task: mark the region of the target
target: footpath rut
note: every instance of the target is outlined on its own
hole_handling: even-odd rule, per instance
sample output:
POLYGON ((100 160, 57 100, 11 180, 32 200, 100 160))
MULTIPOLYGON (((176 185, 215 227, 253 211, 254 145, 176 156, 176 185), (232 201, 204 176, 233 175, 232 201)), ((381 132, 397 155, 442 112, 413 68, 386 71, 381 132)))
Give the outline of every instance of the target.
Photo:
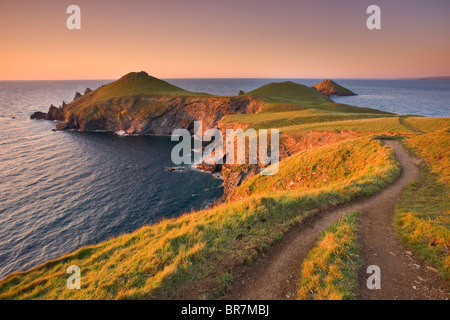
POLYGON ((396 141, 385 140, 382 142, 393 148, 394 153, 402 168, 401 176, 397 181, 376 194, 330 211, 320 213, 307 218, 301 223, 292 228, 285 236, 282 241, 272 246, 269 251, 262 255, 251 266, 241 266, 233 270, 234 284, 222 299, 277 300, 296 299, 302 261, 317 242, 321 233, 342 217, 352 211, 358 211, 362 212, 359 222, 361 236, 362 256, 364 264, 358 276, 359 289, 357 293, 358 299, 449 299, 449 294, 444 291, 449 289, 448 283, 441 280, 434 271, 426 267, 414 257, 410 253, 400 242, 393 226, 394 210, 405 186, 419 177, 420 173, 418 165, 419 161, 413 157, 396 141), (366 278, 371 275, 364 273, 369 265, 378 265, 381 270, 381 290, 368 290, 366 284, 366 278))

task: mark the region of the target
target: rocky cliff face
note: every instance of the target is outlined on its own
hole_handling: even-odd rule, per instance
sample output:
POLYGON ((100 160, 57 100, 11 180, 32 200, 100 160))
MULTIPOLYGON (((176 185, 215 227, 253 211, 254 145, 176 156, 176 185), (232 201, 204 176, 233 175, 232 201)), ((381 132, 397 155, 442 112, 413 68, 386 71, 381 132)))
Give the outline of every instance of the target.
POLYGON ((194 121, 202 121, 202 133, 209 128, 215 128, 221 118, 225 115, 258 112, 264 104, 262 100, 251 97, 199 97, 162 95, 145 97, 125 99, 121 98, 113 99, 95 106, 93 110, 86 112, 76 112, 78 106, 83 103, 81 98, 74 101, 64 109, 64 122, 58 125, 58 130, 73 129, 84 131, 104 130, 112 132, 123 131, 130 134, 146 134, 169 135, 177 128, 184 128, 189 130, 193 133, 194 121))

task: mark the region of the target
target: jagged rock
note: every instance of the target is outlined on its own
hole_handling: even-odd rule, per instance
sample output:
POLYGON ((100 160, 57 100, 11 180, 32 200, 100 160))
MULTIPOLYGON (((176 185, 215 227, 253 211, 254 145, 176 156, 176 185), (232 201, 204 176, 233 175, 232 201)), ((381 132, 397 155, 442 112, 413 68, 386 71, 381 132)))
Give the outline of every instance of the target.
POLYGON ((92 91, 90 88, 86 88, 85 93, 84 91, 84 95, 85 95, 92 91))
POLYGON ((63 121, 64 119, 64 111, 62 108, 58 108, 52 105, 51 105, 47 114, 46 115, 45 120, 52 120, 63 121))
POLYGON ((34 112, 30 117, 30 119, 42 120, 46 119, 47 113, 42 113, 44 112, 36 111, 38 112, 34 112))
POLYGON ((76 92, 73 100, 75 100, 81 97, 82 97, 81 93, 77 92, 76 92))
POLYGON ((245 93, 245 92, 241 90, 240 90, 238 94, 238 96, 246 94, 245 93))
POLYGON ((335 82, 329 79, 328 79, 312 86, 320 92, 328 96, 352 96, 357 95, 354 93, 346 88, 341 86, 335 82))

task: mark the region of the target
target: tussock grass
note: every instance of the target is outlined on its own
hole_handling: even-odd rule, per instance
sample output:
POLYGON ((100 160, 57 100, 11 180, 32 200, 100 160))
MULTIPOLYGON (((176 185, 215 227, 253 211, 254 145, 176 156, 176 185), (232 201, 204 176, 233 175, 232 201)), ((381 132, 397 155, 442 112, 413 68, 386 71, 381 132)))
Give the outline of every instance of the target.
MULTIPOLYGON (((397 177, 399 173, 398 164, 387 148, 379 146, 378 152, 374 152, 375 142, 362 141, 359 163, 364 161, 374 153, 384 153, 385 161, 376 162, 366 174, 354 179, 346 179, 338 184, 323 183, 314 188, 264 193, 248 197, 242 200, 225 203, 217 207, 162 221, 154 225, 144 227, 130 234, 124 235, 96 245, 85 247, 75 252, 22 273, 13 274, 0 281, 0 299, 153 299, 217 297, 221 295, 232 282, 231 269, 237 265, 252 262, 258 254, 280 239, 290 227, 309 215, 375 192, 397 177), (78 265, 81 269, 81 290, 70 290, 66 288, 66 281, 69 275, 64 272, 69 265, 78 265)), ((319 148, 308 151, 316 155, 304 157, 318 158, 323 151, 319 148)), ((333 150, 337 156, 346 145, 342 144, 333 150)), ((367 169, 355 166, 354 170, 367 169)), ((334 171, 335 167, 329 166, 329 171, 334 171)))
POLYGON ((361 213, 357 212, 353 212, 341 219, 323 233, 317 246, 311 250, 307 257, 302 263, 301 279, 298 291, 298 299, 305 300, 352 300, 356 298, 355 289, 357 286, 357 273, 362 264, 360 256, 360 248, 358 242, 357 216, 361 213))
POLYGON ((421 167, 421 175, 419 179, 407 186, 396 208, 396 216, 395 220, 396 228, 402 240, 420 257, 440 271, 440 275, 446 279, 450 279, 450 205, 449 168, 450 154, 449 141, 450 135, 447 129, 409 138, 406 144, 411 150, 426 161, 421 167))

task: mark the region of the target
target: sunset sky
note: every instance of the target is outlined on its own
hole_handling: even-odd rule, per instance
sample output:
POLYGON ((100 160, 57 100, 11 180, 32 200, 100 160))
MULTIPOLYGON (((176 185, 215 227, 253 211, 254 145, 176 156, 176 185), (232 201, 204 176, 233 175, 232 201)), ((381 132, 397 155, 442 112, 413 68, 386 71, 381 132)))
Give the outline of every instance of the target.
POLYGON ((115 79, 128 72, 144 70, 158 78, 329 78, 394 78, 450 75, 450 0, 276 0, 163 0, 159 1, 139 0, 117 1, 109 0, 31 1, 0 1, 0 80, 63 79, 115 79), (81 7, 81 30, 67 30, 66 23, 68 16, 66 9, 71 3, 81 7), (366 8, 373 3, 381 7, 381 30, 368 30, 366 8))

